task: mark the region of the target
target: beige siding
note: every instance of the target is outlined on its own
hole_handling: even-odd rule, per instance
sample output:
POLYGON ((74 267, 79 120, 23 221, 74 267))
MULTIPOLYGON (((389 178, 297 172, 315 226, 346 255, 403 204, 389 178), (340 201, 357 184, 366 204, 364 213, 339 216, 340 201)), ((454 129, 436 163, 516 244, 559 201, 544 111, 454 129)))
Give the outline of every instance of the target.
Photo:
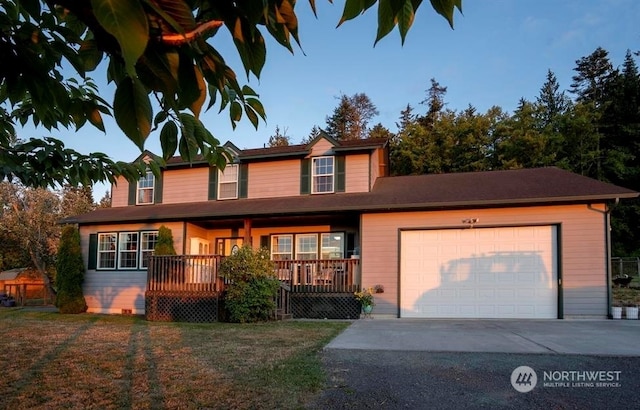
MULTIPOLYGON (((144 296, 146 288, 146 270, 92 270, 87 269, 84 280, 83 289, 89 312, 98 313, 121 313, 123 309, 131 309, 134 314, 144 314, 144 296)), ((94 233, 157 230, 161 224, 126 224, 122 225, 106 225, 80 228, 82 250, 86 269, 88 264, 89 235, 94 233)), ((172 230, 175 248, 177 253, 181 253, 182 247, 183 223, 165 223, 163 224, 172 230)))
POLYGON ((333 144, 325 138, 321 138, 312 146, 310 157, 330 155, 333 155, 333 144))
POLYGON ((293 196, 300 194, 300 179, 301 169, 300 160, 282 160, 279 161, 256 163, 249 164, 248 187, 248 198, 263 198, 293 196))
POLYGON ((209 170, 206 166, 186 169, 170 170, 163 173, 163 181, 162 202, 166 204, 175 203, 180 203, 208 201, 208 174, 209 170))
POLYGON ((112 184, 111 191, 112 204, 110 205, 113 207, 120 207, 128 205, 128 196, 129 184, 127 180, 122 177, 117 177, 117 184, 112 184))
POLYGON ((607 314, 606 253, 603 206, 599 205, 592 209, 584 205, 567 206, 423 212, 363 214, 361 231, 362 243, 362 285, 366 287, 383 284, 385 292, 376 296, 376 313, 397 315, 398 304, 399 256, 399 229, 423 229, 461 227, 463 218, 479 218, 478 226, 511 226, 518 225, 559 224, 559 268, 563 283, 564 317, 579 316, 598 316, 603 317, 607 314))
POLYGON ((369 163, 369 154, 358 154, 356 155, 348 155, 345 160, 345 192, 369 192, 369 187, 370 172, 369 163))
POLYGON ((378 149, 374 151, 370 157, 370 175, 369 186, 371 190, 377 178, 381 176, 379 171, 380 161, 380 156, 379 152, 382 150, 378 149))

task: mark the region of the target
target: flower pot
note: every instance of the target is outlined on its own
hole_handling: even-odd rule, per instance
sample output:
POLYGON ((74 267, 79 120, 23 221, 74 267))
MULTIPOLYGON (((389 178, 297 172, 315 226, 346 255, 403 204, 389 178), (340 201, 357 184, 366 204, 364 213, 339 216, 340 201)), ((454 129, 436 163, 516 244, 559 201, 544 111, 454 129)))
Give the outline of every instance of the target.
POLYGON ((625 307, 625 315, 626 319, 631 320, 638 320, 639 308, 634 306, 635 307, 625 307))
POLYGON ((613 319, 621 319, 622 317, 622 307, 612 307, 611 310, 613 319))
POLYGON ((371 314, 373 307, 372 305, 363 305, 362 307, 363 313, 367 315, 370 314, 371 314))

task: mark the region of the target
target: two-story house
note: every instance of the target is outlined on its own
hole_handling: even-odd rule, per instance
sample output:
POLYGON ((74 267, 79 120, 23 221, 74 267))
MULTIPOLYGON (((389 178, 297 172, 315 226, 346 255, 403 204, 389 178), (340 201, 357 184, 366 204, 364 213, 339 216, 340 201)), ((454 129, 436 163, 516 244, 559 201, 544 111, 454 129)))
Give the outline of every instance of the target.
MULTIPOLYGON (((438 318, 559 318, 571 316, 607 316, 609 308, 609 202, 637 196, 636 192, 555 168, 389 177, 388 141, 379 138, 338 142, 323 134, 308 144, 243 150, 226 143, 234 159, 222 172, 203 162, 185 163, 179 158, 169 159, 159 179, 150 172, 135 185, 122 180, 112 187, 112 207, 66 219, 79 225, 87 268, 84 289, 89 311, 108 313, 143 313, 159 303, 153 293, 185 290, 218 292, 223 285, 215 271, 216 261, 243 245, 268 247, 280 279, 290 285, 293 317, 354 317, 350 302, 354 290, 377 286, 375 314, 399 317, 438 318), (181 267, 180 276, 171 276, 169 264, 149 269, 159 228, 163 225, 171 229, 181 267)), ((184 299, 172 302, 170 309, 178 309, 184 299)))

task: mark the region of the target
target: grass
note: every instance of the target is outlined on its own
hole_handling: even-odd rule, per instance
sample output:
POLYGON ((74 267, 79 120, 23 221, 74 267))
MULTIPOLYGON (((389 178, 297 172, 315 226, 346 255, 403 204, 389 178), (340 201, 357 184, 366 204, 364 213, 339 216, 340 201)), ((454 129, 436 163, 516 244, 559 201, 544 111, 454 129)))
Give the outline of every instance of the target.
POLYGON ((343 322, 309 321, 291 321, 244 325, 220 323, 199 324, 148 322, 137 316, 73 315, 27 311, 19 308, 1 308, 0 313, 0 364, 0 399, 4 409, 83 408, 118 409, 127 408, 238 408, 300 408, 324 387, 325 379, 318 353, 320 349, 349 324, 343 322))

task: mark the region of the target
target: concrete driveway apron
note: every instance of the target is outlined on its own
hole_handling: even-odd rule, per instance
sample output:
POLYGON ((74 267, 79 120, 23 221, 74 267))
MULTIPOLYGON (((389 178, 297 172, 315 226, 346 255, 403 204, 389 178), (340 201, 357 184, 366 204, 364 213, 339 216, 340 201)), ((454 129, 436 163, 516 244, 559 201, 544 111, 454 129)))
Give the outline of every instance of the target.
POLYGON ((619 356, 640 356, 640 320, 476 320, 442 319, 434 320, 400 319, 358 319, 349 327, 326 346, 325 349, 352 349, 377 350, 452 352, 479 352, 514 353, 602 355, 619 356))

